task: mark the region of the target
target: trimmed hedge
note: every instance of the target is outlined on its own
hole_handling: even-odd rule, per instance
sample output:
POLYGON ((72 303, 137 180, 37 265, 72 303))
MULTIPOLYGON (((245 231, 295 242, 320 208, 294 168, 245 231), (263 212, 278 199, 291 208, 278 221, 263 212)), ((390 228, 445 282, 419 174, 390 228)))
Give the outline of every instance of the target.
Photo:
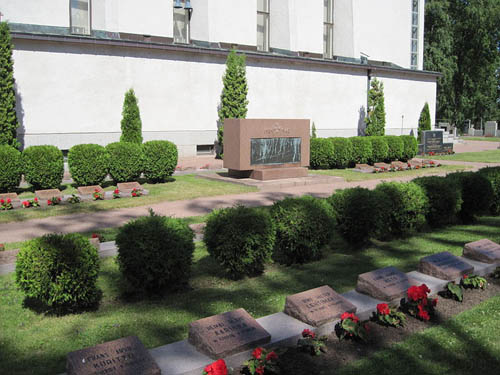
POLYGON ((178 157, 178 153, 176 145, 171 142, 164 140, 154 140, 143 143, 142 147, 144 160, 143 169, 144 176, 149 180, 156 182, 163 182, 168 177, 172 175, 177 165, 178 157))
POLYGON ((403 158, 404 154, 404 143, 401 137, 397 136, 385 136, 386 141, 388 146, 388 153, 386 159, 386 161, 390 163, 390 162, 400 160, 403 158))
POLYGON ((368 137, 371 142, 372 146, 372 155, 371 162, 374 163, 379 162, 383 162, 387 159, 389 151, 389 148, 385 137, 383 136, 372 136, 368 137))
POLYGON ((352 164, 365 164, 369 162, 372 158, 373 154, 372 144, 369 137, 355 136, 357 137, 351 137, 350 139, 352 146, 352 164))
POLYGON ((334 150, 333 157, 333 165, 331 165, 331 168, 343 169, 348 167, 353 157, 353 153, 352 144, 349 138, 336 137, 332 137, 328 139, 330 139, 333 145, 334 150))
POLYGON ((270 262, 275 241, 275 231, 274 224, 268 211, 258 208, 249 208, 242 206, 231 207, 213 211, 208 218, 204 232, 204 241, 210 254, 231 277, 237 279, 245 275, 254 276, 263 273, 266 263, 270 262))
POLYGON ((444 177, 434 176, 428 176, 415 179, 412 181, 423 188, 428 199, 428 210, 426 214, 427 223, 434 227, 442 227, 454 223, 457 219, 457 215, 460 210, 462 202, 460 191, 456 181, 444 177))
POLYGON ((25 149, 22 154, 22 159, 24 166, 24 176, 26 181, 35 187, 35 189, 55 189, 60 187, 63 178, 64 168, 63 154, 57 147, 49 145, 41 145, 39 146, 31 146, 25 149))
POLYGON ((298 198, 286 198, 273 204, 271 208, 271 214, 276 224, 276 240, 274 250, 273 259, 282 264, 290 265, 298 263, 300 264, 315 260, 320 259, 322 255, 322 249, 330 240, 333 232, 334 224, 334 219, 331 207, 326 201, 314 198, 310 196, 305 196, 298 198))
POLYGON ((332 205, 334 215, 337 223, 336 228, 343 238, 350 243, 358 245, 368 242, 370 238, 378 234, 383 225, 380 214, 381 210, 382 201, 380 193, 369 189, 358 187, 336 191, 333 195, 328 198, 328 202, 332 205))
POLYGON ((378 185, 374 190, 383 194, 382 198, 384 203, 381 207, 382 222, 384 223, 385 230, 379 234, 382 239, 388 235, 399 236, 407 234, 424 226, 425 222, 425 217, 428 205, 428 200, 422 187, 412 182, 385 182, 378 185))
POLYGON ((97 281, 100 265, 97 249, 91 245, 88 239, 79 234, 50 234, 24 243, 17 257, 16 266, 16 283, 25 293, 27 297, 37 299, 47 305, 54 311, 58 313, 67 313, 95 307, 99 304, 103 293, 97 286, 97 281))
POLYGON ((454 180, 458 185, 461 191, 462 204, 461 209, 458 214, 463 223, 472 223, 476 220, 476 216, 487 213, 493 200, 493 190, 490 181, 480 173, 468 172, 458 172, 454 173, 448 174, 446 178, 454 180))
POLYGON ((117 142, 106 145, 106 149, 109 154, 109 173, 115 182, 126 182, 136 180, 140 177, 143 167, 143 160, 142 145, 128 142, 117 142))
POLYGON ((11 192, 18 188, 21 181, 22 171, 22 156, 20 152, 12 146, 6 145, 0 145, 0 193, 4 193, 11 192))
POLYGON ((410 135, 403 135, 399 137, 403 140, 404 147, 403 150, 403 156, 401 160, 406 161, 407 161, 415 157, 418 153, 418 144, 417 140, 414 136, 410 135))
POLYGON ((104 147, 96 144, 79 144, 70 148, 68 155, 68 162, 71 175, 76 184, 79 186, 100 185, 105 179, 108 173, 109 155, 104 147))
POLYGON ((310 138, 310 167, 313 169, 329 169, 332 164, 333 166, 333 160, 334 148, 333 144, 330 139, 324 138, 310 138))
POLYGON ((132 290, 141 290, 154 294, 161 294, 166 291, 184 286, 188 281, 190 275, 194 245, 194 236, 193 232, 186 223, 178 219, 156 215, 151 211, 150 216, 141 217, 131 221, 120 228, 116 238, 116 242, 118 249, 118 264, 123 276, 132 290))
POLYGON ((490 205, 490 213, 494 215, 500 215, 500 167, 489 167, 480 169, 478 173, 479 173, 484 177, 489 180, 492 188, 493 193, 493 197, 492 201, 490 205))

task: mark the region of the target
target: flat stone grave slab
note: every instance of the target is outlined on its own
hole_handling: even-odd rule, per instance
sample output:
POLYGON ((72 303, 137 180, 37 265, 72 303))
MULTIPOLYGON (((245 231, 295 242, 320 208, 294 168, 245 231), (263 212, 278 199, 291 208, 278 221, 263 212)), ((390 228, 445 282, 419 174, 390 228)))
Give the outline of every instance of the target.
POLYGON ((354 169, 365 173, 373 173, 374 169, 375 169, 374 167, 367 164, 356 164, 354 169))
POLYGON ((422 162, 423 161, 419 160, 412 159, 407 162, 413 167, 418 167, 416 166, 420 167, 422 166, 422 162))
POLYGON ((374 163, 374 167, 377 168, 382 168, 387 170, 392 167, 391 166, 391 165, 386 163, 374 163))
POLYGON ((391 266, 358 275, 358 279, 356 289, 358 292, 367 294, 377 299, 385 301, 393 301, 406 296, 407 289, 411 286, 417 284, 417 282, 409 277, 404 273, 394 267, 391 266))
POLYGON ((62 194, 60 190, 58 189, 48 189, 44 190, 37 190, 35 191, 35 195, 38 199, 42 200, 46 200, 50 199, 54 197, 58 197, 62 198, 62 194))
POLYGON ((236 310, 216 315, 198 320, 190 323, 189 330, 188 341, 200 351, 205 354, 215 359, 225 357, 229 355, 250 349, 269 342, 272 339, 270 335, 245 309, 241 308, 236 310))
POLYGON ((288 315, 293 317, 312 326, 317 327, 337 319, 345 312, 356 312, 356 307, 342 296, 334 291, 331 287, 326 285, 309 290, 289 296, 287 296, 284 311, 288 315))
POLYGON ((11 199, 12 201, 15 200, 19 200, 17 193, 0 193, 0 199, 5 199, 3 200, 11 199))
POLYGON ((401 168, 406 170, 408 167, 408 163, 406 163, 399 161, 393 161, 391 164, 392 167, 395 168, 401 168))
POLYGON ((470 274, 474 270, 473 266, 467 263, 460 258, 454 255, 449 252, 445 251, 421 258, 419 265, 419 271, 425 274, 444 280, 454 280, 461 277, 466 274, 470 274))
POLYGON ((129 193, 134 189, 142 190, 143 189, 141 185, 137 182, 126 182, 124 183, 118 183, 117 186, 120 192, 127 193, 129 193))
POLYGON ((77 188, 78 193, 81 195, 93 195, 93 194, 96 190, 101 193, 104 194, 104 191, 102 187, 98 185, 94 185, 92 186, 82 186, 77 188))
POLYGON ((485 263, 500 263, 500 245, 488 239, 482 239, 477 241, 465 244, 463 251, 463 256, 469 258, 485 263))
POLYGON ((133 375, 137 374, 154 375, 161 374, 161 370, 151 356, 140 340, 135 336, 128 337, 119 339, 69 353, 67 357, 66 367, 68 375, 114 374, 119 375, 133 375))

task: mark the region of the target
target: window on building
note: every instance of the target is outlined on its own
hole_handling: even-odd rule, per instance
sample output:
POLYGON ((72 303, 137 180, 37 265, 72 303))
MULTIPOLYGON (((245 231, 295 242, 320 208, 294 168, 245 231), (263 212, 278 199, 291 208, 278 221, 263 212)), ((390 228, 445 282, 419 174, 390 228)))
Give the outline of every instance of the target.
POLYGON ((76 34, 80 34, 89 35, 91 31, 91 0, 70 0, 70 25, 71 33, 76 34))
MULTIPOLYGON (((190 25, 189 15, 189 10, 187 10, 183 8, 173 8, 173 26, 174 30, 173 34, 174 38, 174 43, 179 43, 188 44, 190 41, 189 29, 190 25)), ((184 0, 183 3, 184 6, 184 0)))
POLYGON ((269 51, 269 4, 270 0, 257 0, 257 50, 262 51, 269 51))
POLYGON ((333 0, 324 0, 324 20, 323 25, 324 23, 323 40, 323 56, 326 58, 333 58, 333 0))
POLYGON ((412 0, 412 17, 411 40, 411 69, 418 69, 418 46, 419 24, 419 0, 412 0))

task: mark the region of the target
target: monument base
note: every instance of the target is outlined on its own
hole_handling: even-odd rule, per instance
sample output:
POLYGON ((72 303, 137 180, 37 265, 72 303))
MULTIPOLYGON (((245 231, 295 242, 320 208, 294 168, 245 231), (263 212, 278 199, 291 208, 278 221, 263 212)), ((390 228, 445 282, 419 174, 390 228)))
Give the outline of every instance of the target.
POLYGON ((308 169, 303 167, 292 167, 286 168, 280 167, 282 168, 271 168, 250 170, 244 171, 229 169, 228 172, 228 176, 238 178, 249 178, 263 181, 288 178, 308 177, 308 169))

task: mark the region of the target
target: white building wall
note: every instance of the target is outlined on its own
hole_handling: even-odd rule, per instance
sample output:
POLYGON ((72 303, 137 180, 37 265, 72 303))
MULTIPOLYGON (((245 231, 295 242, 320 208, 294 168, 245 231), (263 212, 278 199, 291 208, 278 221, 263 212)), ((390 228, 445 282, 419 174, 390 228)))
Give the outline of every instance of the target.
POLYGON ((277 48, 287 50, 293 50, 291 40, 294 40, 296 31, 292 24, 291 13, 289 3, 288 1, 270 1, 270 48, 277 48))
POLYGON ((22 23, 38 25, 45 25, 65 27, 70 27, 69 10, 69 0, 0 0, 0 10, 3 14, 2 20, 6 20, 13 23, 22 23))
POLYGON ((334 17, 333 54, 335 55, 348 57, 359 58, 359 56, 355 56, 354 51, 354 37, 353 14, 353 0, 334 0, 334 17))
MULTIPOLYGON (((212 42, 223 42, 246 45, 256 46, 257 38, 257 4, 256 0, 209 0, 209 7, 208 21, 209 25, 209 40, 212 42)), ((194 1, 193 3, 194 12, 197 12, 194 1)), ((207 40, 206 37, 200 40, 207 40)))
MULTIPOLYGON (((323 1, 318 1, 288 0, 291 8, 291 18, 294 22, 291 22, 292 36, 293 36, 291 48, 294 51, 304 51, 323 54, 323 1)), ((271 33, 273 32, 271 28, 271 33)))
POLYGON ((173 37, 173 0, 142 0, 139 2, 136 0, 120 0, 114 4, 113 10, 118 14, 118 31, 129 33, 169 37, 173 37))

